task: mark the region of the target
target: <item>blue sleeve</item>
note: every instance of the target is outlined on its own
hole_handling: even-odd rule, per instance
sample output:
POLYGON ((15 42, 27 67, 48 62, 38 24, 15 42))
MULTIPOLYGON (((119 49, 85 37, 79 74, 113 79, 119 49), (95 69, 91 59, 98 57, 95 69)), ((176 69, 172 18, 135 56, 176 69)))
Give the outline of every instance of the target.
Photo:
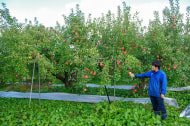
POLYGON ((165 95, 166 93, 167 83, 167 79, 166 74, 163 74, 162 79, 161 77, 162 85, 161 90, 161 94, 165 95))
POLYGON ((135 77, 140 78, 147 78, 151 76, 152 71, 147 72, 142 74, 135 74, 134 73, 135 77))

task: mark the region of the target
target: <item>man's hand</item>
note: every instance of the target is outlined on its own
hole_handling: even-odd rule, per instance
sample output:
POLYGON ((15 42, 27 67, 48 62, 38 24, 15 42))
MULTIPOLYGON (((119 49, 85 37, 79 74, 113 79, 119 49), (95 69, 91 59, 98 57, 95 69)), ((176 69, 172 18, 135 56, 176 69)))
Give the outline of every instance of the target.
POLYGON ((162 99, 165 97, 162 93, 161 96, 162 99))
POLYGON ((131 72, 127 73, 130 75, 128 76, 135 77, 135 75, 131 72))

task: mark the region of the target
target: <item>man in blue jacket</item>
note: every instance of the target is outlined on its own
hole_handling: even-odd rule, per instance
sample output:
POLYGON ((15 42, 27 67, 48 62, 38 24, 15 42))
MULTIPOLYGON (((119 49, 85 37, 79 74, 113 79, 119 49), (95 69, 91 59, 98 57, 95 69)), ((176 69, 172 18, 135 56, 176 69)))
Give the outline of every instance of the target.
POLYGON ((167 78, 165 73, 160 69, 161 65, 162 64, 158 61, 154 61, 153 63, 152 61, 152 71, 146 72, 148 73, 138 74, 134 74, 130 72, 129 71, 129 75, 132 77, 141 78, 150 78, 149 81, 149 86, 148 93, 150 96, 151 102, 153 106, 153 109, 156 115, 160 115, 160 110, 162 113, 162 120, 167 120, 167 113, 164 104, 164 98, 166 93, 167 83, 167 78))

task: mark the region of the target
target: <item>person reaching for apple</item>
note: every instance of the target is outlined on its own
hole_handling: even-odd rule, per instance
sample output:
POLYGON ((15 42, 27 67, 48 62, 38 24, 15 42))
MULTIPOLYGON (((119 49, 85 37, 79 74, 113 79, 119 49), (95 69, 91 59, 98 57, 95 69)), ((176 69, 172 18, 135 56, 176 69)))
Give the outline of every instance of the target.
POLYGON ((147 72, 142 74, 134 74, 131 72, 127 73, 133 78, 133 77, 140 78, 149 78, 149 84, 148 93, 150 97, 150 98, 153 108, 155 115, 160 115, 160 111, 162 114, 162 120, 167 120, 167 114, 164 103, 164 98, 166 93, 167 83, 167 78, 165 72, 164 72, 160 69, 161 65, 161 64, 158 60, 152 62, 152 71, 147 72))

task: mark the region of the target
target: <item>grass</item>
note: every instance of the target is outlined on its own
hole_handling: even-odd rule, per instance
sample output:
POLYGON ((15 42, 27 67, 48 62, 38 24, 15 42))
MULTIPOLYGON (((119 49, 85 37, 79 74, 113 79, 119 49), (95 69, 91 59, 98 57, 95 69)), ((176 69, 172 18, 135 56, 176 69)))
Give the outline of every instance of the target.
MULTIPOLYGON (((1 112, 0 117, 0 125, 6 126, 11 125, 72 125, 107 125, 124 125, 128 124, 133 125, 151 125, 149 126, 158 125, 169 126, 171 125, 176 126, 180 125, 187 126, 190 124, 190 120, 185 118, 180 118, 179 116, 182 111, 186 108, 189 103, 190 99, 190 91, 175 92, 171 91, 167 91, 166 97, 174 98, 178 101, 179 108, 176 108, 165 103, 168 116, 168 120, 162 123, 160 121, 160 117, 156 117, 153 113, 151 104, 140 104, 129 102, 124 102, 120 101, 116 102, 116 105, 111 104, 112 108, 107 108, 108 103, 107 102, 95 104, 63 101, 47 100, 41 100, 41 106, 38 106, 39 102, 37 99, 32 100, 31 106, 28 105, 29 101, 28 99, 4 98, 0 98, 1 112), (126 112, 130 112, 126 115, 126 112), (115 120, 116 122, 112 121, 115 120)), ((42 83, 41 86, 41 93, 50 92, 63 92, 79 94, 83 94, 106 95, 104 87, 95 88, 91 87, 83 87, 67 88, 63 86, 49 86, 48 84, 42 83), (85 88, 87 91, 82 90, 85 88)), ((141 95, 140 90, 136 93, 132 90, 116 89, 116 96, 130 98, 149 97, 146 89, 144 92, 144 95, 141 95)), ((9 91, 30 92, 31 85, 26 85, 18 84, 16 85, 8 85, 0 90, 9 91)), ((34 84, 33 88, 33 92, 39 92, 38 84, 34 84)), ((114 89, 108 88, 108 92, 110 96, 114 96, 114 89)))
MULTIPOLYGON (((187 102, 183 103, 185 105, 178 108, 165 104, 168 115, 168 120, 161 123, 161 116, 155 116, 152 109, 152 105, 150 103, 146 104, 135 103, 131 102, 116 101, 115 103, 108 104, 108 102, 101 102, 96 104, 64 101, 50 100, 41 100, 41 106, 39 106, 39 101, 36 99, 32 100, 30 107, 28 99, 6 98, 0 98, 0 112, 1 110, 0 119, 0 125, 6 126, 17 125, 26 125, 30 126, 35 125, 45 125, 74 126, 84 126, 107 125, 112 126, 119 125, 137 125, 141 126, 146 125, 153 126, 157 125, 162 126, 187 126, 190 124, 190 120, 184 117, 180 119, 179 115, 184 108, 187 104, 187 102)), ((178 96, 181 94, 177 92, 178 96)), ((182 97, 177 97, 180 98, 182 97)))

